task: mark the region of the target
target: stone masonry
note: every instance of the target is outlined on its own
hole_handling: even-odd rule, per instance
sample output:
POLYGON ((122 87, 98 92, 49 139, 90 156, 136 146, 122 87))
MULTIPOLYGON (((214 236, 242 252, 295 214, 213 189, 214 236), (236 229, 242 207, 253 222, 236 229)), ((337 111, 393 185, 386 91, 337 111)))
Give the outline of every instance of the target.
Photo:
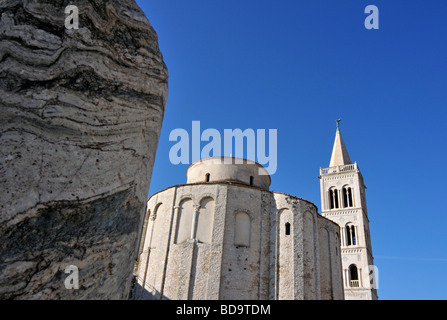
POLYGON ((187 171, 187 184, 170 187, 153 195, 148 201, 148 209, 136 268, 137 282, 133 295, 135 299, 156 299, 209 300, 226 299, 269 300, 284 299, 289 300, 344 299, 340 253, 340 237, 338 225, 318 214, 316 206, 310 202, 291 195, 269 191, 270 179, 265 169, 258 164, 248 161, 242 164, 224 164, 217 158, 208 158, 192 164, 187 171))

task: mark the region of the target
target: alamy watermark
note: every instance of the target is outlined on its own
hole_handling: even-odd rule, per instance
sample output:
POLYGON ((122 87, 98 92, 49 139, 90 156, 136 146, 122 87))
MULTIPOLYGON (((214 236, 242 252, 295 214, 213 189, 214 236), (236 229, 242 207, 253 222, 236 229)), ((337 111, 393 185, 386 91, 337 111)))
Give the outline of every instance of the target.
MULTIPOLYGON (((365 28, 369 30, 374 29, 379 29, 379 10, 377 6, 373 5, 369 5, 365 8, 364 13, 369 15, 365 18, 364 24, 365 28)), ((79 8, 75 5, 68 5, 65 9, 66 18, 65 21, 65 26, 67 30, 75 29, 75 30, 79 29, 79 8)))
MULTIPOLYGON (((242 163, 242 159, 254 161, 264 166, 271 176, 277 171, 277 129, 268 129, 268 141, 266 141, 266 129, 259 129, 255 130, 250 128, 244 130, 238 129, 223 129, 223 136, 217 129, 209 128, 201 132, 200 121, 192 121, 191 134, 187 130, 179 128, 172 130, 169 136, 169 141, 173 141, 177 142, 171 148, 169 154, 170 162, 175 165, 182 164, 189 164, 210 157, 234 157, 236 165, 242 163), (201 142, 208 142, 203 147, 201 142), (222 142, 223 144, 223 154, 222 151, 222 142)), ((258 174, 265 175, 265 171, 260 169, 258 174)))
POLYGON ((70 265, 65 268, 65 274, 69 274, 66 278, 64 282, 65 288, 69 290, 71 290, 75 289, 75 290, 79 289, 79 271, 77 267, 73 265, 70 265))
POLYGON ((70 30, 71 29, 75 29, 75 30, 79 29, 79 10, 77 6, 73 5, 70 5, 65 8, 66 19, 65 20, 65 28, 70 30))
POLYGON ((369 30, 374 29, 379 29, 379 10, 377 6, 373 5, 368 5, 365 9, 364 14, 369 14, 366 18, 364 22, 364 24, 365 28, 369 30))
POLYGON ((379 271, 377 266, 373 265, 369 265, 367 269, 364 272, 366 273, 364 279, 368 279, 369 281, 369 288, 378 290, 379 288, 379 271))

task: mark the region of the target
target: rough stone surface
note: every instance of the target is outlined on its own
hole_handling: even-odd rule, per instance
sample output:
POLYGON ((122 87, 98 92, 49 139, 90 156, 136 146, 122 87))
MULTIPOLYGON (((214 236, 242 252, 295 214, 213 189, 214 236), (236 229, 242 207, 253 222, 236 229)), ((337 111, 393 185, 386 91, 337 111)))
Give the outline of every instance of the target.
POLYGON ((158 38, 144 14, 133 0, 78 0, 80 30, 65 29, 65 7, 74 3, 66 0, 5 0, 0 2, 0 196, 0 299, 126 299, 129 293, 133 264, 137 256, 137 242, 144 218, 146 199, 168 93, 167 83, 168 73, 158 46, 158 38), (69 264, 79 268, 79 290, 67 290, 63 284, 67 276, 64 271, 69 264))

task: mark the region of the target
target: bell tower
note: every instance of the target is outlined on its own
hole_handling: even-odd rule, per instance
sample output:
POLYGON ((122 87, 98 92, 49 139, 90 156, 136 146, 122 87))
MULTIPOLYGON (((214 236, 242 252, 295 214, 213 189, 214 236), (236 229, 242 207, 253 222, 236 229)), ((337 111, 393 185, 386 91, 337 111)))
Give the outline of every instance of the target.
POLYGON ((352 163, 341 135, 339 124, 342 120, 338 119, 335 139, 329 166, 328 168, 320 168, 321 211, 323 216, 338 224, 340 228, 341 254, 344 290, 346 300, 377 300, 377 270, 374 266, 372 249, 369 228, 369 221, 366 202, 365 191, 366 187, 360 170, 356 162, 352 163))

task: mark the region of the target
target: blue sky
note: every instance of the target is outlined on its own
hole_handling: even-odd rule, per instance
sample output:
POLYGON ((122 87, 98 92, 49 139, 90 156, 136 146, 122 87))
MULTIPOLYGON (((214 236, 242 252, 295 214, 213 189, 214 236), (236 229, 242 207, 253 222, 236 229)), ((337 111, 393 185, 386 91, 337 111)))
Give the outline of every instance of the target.
POLYGON ((272 177, 271 190, 287 193, 309 200, 320 208, 319 167, 328 167, 338 118, 342 118, 341 131, 352 161, 357 162, 365 179, 371 234, 375 263, 379 269, 379 299, 446 299, 447 243, 446 179, 447 65, 447 0, 391 0, 333 0, 281 1, 137 0, 159 36, 159 44, 169 71, 169 96, 149 194, 173 185, 185 183, 187 165, 172 165, 169 160, 169 150, 175 143, 168 140, 170 132, 179 127, 191 132, 191 121, 200 121, 202 130, 213 127, 223 133, 223 129, 278 129, 278 169, 272 177), (364 8, 371 3, 379 8, 380 30, 366 30, 364 8))

